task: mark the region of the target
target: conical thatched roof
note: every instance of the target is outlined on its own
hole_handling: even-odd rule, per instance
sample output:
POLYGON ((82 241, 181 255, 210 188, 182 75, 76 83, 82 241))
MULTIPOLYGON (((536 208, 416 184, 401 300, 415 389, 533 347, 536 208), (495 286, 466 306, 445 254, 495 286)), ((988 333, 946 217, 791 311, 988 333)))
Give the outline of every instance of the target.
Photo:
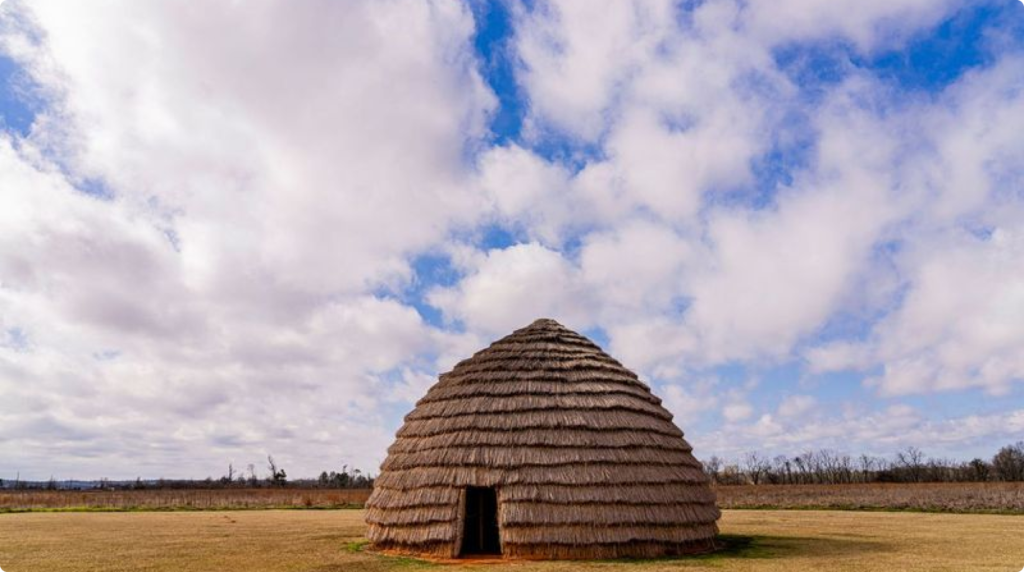
POLYGON ((466 487, 496 487, 497 514, 503 555, 538 558, 589 558, 652 557, 709 550, 720 514, 708 481, 672 416, 644 383, 588 339, 551 320, 542 319, 499 340, 444 374, 408 416, 386 458, 366 508, 370 539, 376 548, 444 557, 458 557, 462 541, 466 487))

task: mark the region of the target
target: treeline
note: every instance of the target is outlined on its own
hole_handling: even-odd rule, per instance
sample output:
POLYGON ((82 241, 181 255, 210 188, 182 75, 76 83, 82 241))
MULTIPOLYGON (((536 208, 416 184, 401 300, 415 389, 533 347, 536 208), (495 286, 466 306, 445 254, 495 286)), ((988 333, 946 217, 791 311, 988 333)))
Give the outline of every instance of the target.
POLYGON ((19 478, 6 482, 0 478, 0 489, 27 490, 199 490, 242 488, 344 489, 369 489, 373 487, 374 477, 344 465, 340 471, 324 471, 316 478, 302 478, 290 480, 286 470, 277 463, 272 456, 267 456, 266 472, 258 472, 255 464, 248 464, 244 470, 239 470, 232 464, 228 465, 226 474, 219 478, 208 477, 204 479, 154 479, 146 480, 139 478, 133 481, 116 481, 105 479, 94 481, 59 481, 51 477, 48 481, 23 481, 19 478))
POLYGON ((928 458, 919 448, 909 447, 889 458, 861 455, 856 457, 829 449, 809 451, 794 457, 782 455, 770 457, 754 452, 746 454, 740 463, 728 463, 717 457, 712 457, 703 463, 705 471, 714 483, 723 485, 897 483, 1024 481, 1024 441, 1001 448, 990 460, 978 458, 968 461, 934 458, 928 458))

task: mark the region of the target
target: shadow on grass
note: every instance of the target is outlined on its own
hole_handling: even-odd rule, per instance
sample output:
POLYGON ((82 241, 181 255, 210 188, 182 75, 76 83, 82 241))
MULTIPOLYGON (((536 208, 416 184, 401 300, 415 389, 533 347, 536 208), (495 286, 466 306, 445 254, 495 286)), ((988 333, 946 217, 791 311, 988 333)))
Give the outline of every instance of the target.
POLYGON ((710 553, 655 559, 625 559, 608 561, 620 564, 632 564, 645 565, 655 563, 678 562, 682 564, 688 562, 707 564, 723 564, 733 560, 754 559, 780 559, 804 556, 811 557, 819 556, 833 558, 851 557, 868 553, 889 551, 889 546, 882 542, 843 538, 801 537, 782 536, 722 534, 715 538, 719 548, 710 553))

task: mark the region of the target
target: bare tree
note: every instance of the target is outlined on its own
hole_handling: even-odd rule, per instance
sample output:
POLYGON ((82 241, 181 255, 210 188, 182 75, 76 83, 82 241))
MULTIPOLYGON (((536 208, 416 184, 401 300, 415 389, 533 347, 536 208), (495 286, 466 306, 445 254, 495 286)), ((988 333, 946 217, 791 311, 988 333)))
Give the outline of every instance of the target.
POLYGON ((804 453, 803 458, 803 462, 806 469, 807 481, 809 483, 819 483, 823 482, 823 474, 821 457, 817 452, 810 450, 804 453))
POLYGON ((992 465, 999 479, 1005 481, 1024 481, 1024 440, 1013 445, 1010 445, 1002 448, 993 458, 992 465))
POLYGON ((770 462, 765 458, 754 452, 749 452, 745 458, 745 465, 748 477, 754 485, 760 484, 764 475, 770 468, 770 462))
POLYGON ((889 470, 889 463, 885 458, 871 456, 866 454, 863 454, 858 457, 859 481, 864 483, 876 481, 880 472, 889 470))
POLYGON ((268 480, 272 485, 279 486, 284 486, 287 481, 287 475, 284 469, 279 468, 276 464, 272 456, 268 455, 267 459, 268 463, 268 468, 271 474, 268 476, 268 480))
POLYGON ((768 483, 773 484, 786 484, 791 481, 792 467, 790 460, 784 455, 776 455, 768 464, 763 480, 768 483))
POLYGON ((704 468, 705 472, 714 484, 719 483, 720 473, 723 463, 723 462, 718 456, 713 456, 704 463, 704 468))
POLYGON ((233 484, 235 480, 235 470, 233 466, 233 463, 229 463, 228 470, 227 474, 221 478, 221 483, 225 485, 229 486, 233 484))
POLYGON ((1001 448, 990 463, 979 458, 967 462, 948 458, 927 458, 921 450, 912 446, 898 452, 890 459, 863 454, 857 457, 831 449, 809 450, 793 458, 781 455, 770 458, 759 452, 746 453, 738 467, 714 455, 704 465, 704 469, 713 482, 723 485, 746 484, 833 484, 885 482, 983 482, 991 480, 1024 481, 1024 441, 1001 448))
POLYGON ((798 479, 801 484, 805 484, 808 482, 807 478, 807 474, 808 470, 803 456, 798 456, 793 459, 793 464, 797 470, 798 479))
POLYGON ((896 458, 897 464, 906 471, 910 479, 914 482, 920 482, 923 475, 924 461, 924 453, 915 447, 911 446, 903 451, 898 452, 896 458))
POLYGON ((720 484, 725 485, 738 485, 745 484, 746 480, 744 475, 738 466, 729 464, 723 467, 719 480, 720 484))
POLYGON ((971 475, 970 480, 980 482, 988 481, 991 473, 991 466, 983 460, 979 458, 974 458, 969 464, 971 475))

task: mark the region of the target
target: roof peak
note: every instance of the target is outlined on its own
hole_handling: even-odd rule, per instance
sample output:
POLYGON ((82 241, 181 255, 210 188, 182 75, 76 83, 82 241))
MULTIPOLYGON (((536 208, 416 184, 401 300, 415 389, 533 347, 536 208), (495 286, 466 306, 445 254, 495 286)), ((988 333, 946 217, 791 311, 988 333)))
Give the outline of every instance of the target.
POLYGON ((578 335, 578 333, 555 320, 550 318, 538 318, 526 326, 514 330, 510 336, 518 333, 539 331, 556 332, 565 332, 578 335))
POLYGON ((553 319, 549 318, 538 318, 531 323, 528 327, 541 326, 554 326, 565 327, 560 323, 553 319))

